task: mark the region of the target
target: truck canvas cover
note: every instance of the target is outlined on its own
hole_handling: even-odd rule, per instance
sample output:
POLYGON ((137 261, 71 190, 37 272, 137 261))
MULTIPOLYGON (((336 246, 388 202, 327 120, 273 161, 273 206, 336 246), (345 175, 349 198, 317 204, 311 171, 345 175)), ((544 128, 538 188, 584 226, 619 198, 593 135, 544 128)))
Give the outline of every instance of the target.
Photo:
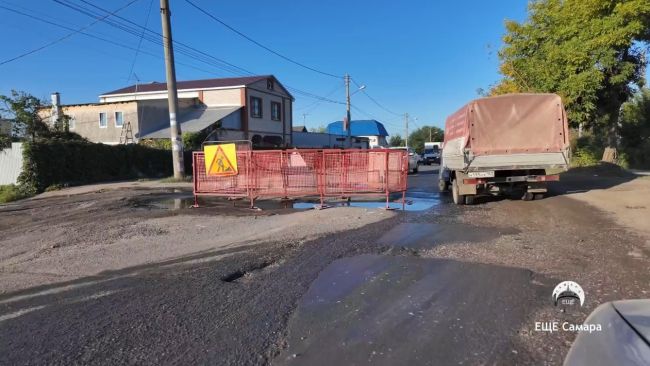
POLYGON ((564 108, 560 96, 553 94, 509 94, 500 96, 478 99, 468 103, 447 119, 445 129, 445 143, 454 140, 460 143, 459 149, 468 149, 474 156, 535 153, 555 153, 565 151, 568 147, 568 125, 564 108))

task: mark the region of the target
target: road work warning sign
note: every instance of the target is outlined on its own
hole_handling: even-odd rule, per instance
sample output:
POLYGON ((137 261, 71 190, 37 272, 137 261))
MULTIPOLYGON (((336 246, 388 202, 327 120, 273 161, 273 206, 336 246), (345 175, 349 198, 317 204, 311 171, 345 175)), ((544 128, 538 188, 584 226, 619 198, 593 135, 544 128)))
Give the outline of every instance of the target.
POLYGON ((236 144, 222 144, 220 145, 210 145, 204 146, 204 150, 206 174, 209 176, 232 176, 238 174, 237 163, 236 148, 236 144))

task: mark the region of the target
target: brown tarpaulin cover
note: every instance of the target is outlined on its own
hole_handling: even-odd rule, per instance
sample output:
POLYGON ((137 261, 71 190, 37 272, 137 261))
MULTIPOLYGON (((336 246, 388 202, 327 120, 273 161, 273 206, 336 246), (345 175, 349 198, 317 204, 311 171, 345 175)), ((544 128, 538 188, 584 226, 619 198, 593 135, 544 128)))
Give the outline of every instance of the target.
POLYGON ((465 136, 465 147, 469 148, 474 155, 485 155, 521 153, 563 152, 568 146, 568 126, 565 112, 560 96, 553 94, 510 94, 500 96, 478 99, 467 104, 447 119, 445 130, 445 141, 465 136))

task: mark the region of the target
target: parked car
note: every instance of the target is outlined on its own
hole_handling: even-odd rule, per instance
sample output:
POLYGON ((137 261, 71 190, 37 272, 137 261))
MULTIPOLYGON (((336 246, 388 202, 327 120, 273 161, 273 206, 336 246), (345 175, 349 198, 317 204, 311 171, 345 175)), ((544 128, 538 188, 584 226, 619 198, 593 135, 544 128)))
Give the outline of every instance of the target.
POLYGON ((564 366, 588 365, 592 366, 613 365, 628 365, 633 366, 650 365, 650 300, 623 300, 606 303, 601 305, 593 311, 583 324, 594 326, 601 325, 601 331, 583 331, 578 334, 564 361, 564 366))
POLYGON ((410 173, 418 173, 418 167, 420 159, 420 155, 415 152, 412 148, 400 147, 391 147, 391 149, 402 150, 407 150, 408 152, 408 169, 410 173))

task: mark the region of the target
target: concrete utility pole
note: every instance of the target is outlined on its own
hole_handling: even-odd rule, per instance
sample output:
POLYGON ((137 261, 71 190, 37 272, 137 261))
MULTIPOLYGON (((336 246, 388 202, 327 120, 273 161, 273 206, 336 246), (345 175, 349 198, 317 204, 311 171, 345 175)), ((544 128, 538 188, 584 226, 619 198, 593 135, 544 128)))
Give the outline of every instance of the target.
POLYGON ((409 129, 408 125, 409 123, 409 114, 407 113, 404 114, 405 120, 405 134, 406 132, 405 140, 405 144, 408 149, 409 129))
POLYGON ((350 75, 346 74, 344 78, 345 82, 346 92, 346 116, 347 122, 343 124, 346 130, 347 138, 347 146, 350 147, 352 146, 351 139, 351 100, 350 95, 351 97, 350 90, 350 75))
POLYGON ((170 13, 168 0, 160 0, 160 8, 162 24, 163 39, 165 59, 168 100, 170 122, 171 140, 174 178, 181 179, 184 177, 184 166, 183 147, 181 137, 181 128, 177 121, 177 113, 178 107, 177 90, 171 26, 170 21, 170 13))

